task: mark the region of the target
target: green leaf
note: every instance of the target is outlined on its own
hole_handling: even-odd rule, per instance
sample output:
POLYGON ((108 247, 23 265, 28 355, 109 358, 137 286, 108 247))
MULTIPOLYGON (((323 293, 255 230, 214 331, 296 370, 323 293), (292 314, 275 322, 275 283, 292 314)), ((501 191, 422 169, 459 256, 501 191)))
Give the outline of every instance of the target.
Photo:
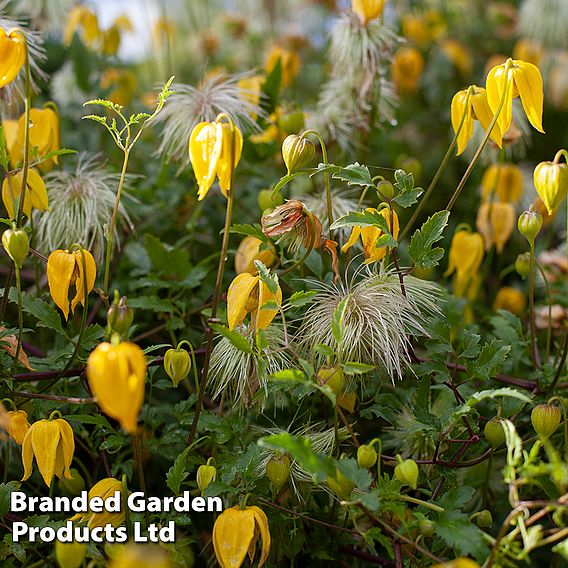
POLYGON ((269 376, 269 380, 284 381, 306 381, 306 376, 302 371, 295 369, 284 369, 274 373, 269 376))
POLYGON ((471 378, 488 379, 496 375, 501 370, 502 366, 511 350, 511 346, 499 340, 493 339, 490 343, 486 343, 479 355, 475 360, 466 360, 466 367, 471 378))
POLYGON ((450 548, 455 549, 460 555, 472 555, 478 559, 487 555, 487 549, 483 533, 479 528, 470 521, 467 515, 459 511, 452 510, 441 513, 437 521, 435 532, 450 548))
MULTIPOLYGON (((53 307, 41 299, 22 291, 22 307, 25 312, 35 317, 38 321, 38 326, 45 327, 65 336, 65 332, 62 326, 61 318, 59 312, 53 307)), ((15 288, 11 288, 9 294, 10 301, 17 304, 17 293, 15 288)))
POLYGON ((370 173, 367 167, 358 163, 355 163, 347 166, 332 174, 332 178, 345 182, 350 186, 355 185, 365 187, 370 186, 374 186, 370 173))
POLYGON ((144 244, 152 265, 156 272, 163 275, 168 279, 172 279, 172 277, 184 278, 189 274, 191 267, 189 260, 189 252, 184 248, 177 248, 164 244, 156 237, 148 233, 144 234, 144 244))
POLYGON ((335 352, 330 346, 323 344, 317 344, 314 348, 315 351, 319 354, 323 355, 327 357, 335 357, 336 353, 335 352))
POLYGON ((363 374, 370 372, 376 368, 374 366, 356 362, 346 362, 342 367, 343 371, 346 375, 363 374))
POLYGON ((239 350, 249 354, 253 354, 253 350, 247 339, 242 335, 235 331, 230 330, 226 327, 222 325, 218 324, 211 324, 211 328, 221 335, 225 337, 239 350))
POLYGON ((258 224, 251 225, 243 224, 236 224, 231 227, 229 232, 235 234, 239 234, 248 236, 252 236, 264 242, 269 243, 271 242, 269 238, 263 233, 260 225, 258 224))
POLYGON ((295 307, 297 308, 309 304, 317 293, 314 291, 297 291, 289 298, 288 303, 291 307, 295 307))
POLYGON ((183 452, 179 454, 171 468, 169 470, 166 476, 166 482, 168 486, 176 496, 180 493, 181 483, 184 481, 188 474, 186 470, 187 458, 192 448, 188 447, 183 452))
POLYGON ((449 217, 449 211, 444 210, 434 214, 422 225, 421 229, 417 229, 411 238, 408 251, 411 258, 417 266, 424 269, 428 269, 437 266, 444 254, 444 249, 439 247, 432 249, 433 244, 442 239, 444 229, 447 225, 449 217))
POLYGON ((333 317, 331 323, 331 330, 334 337, 339 346, 341 342, 343 331, 342 327, 343 325, 343 319, 349 299, 349 297, 347 297, 342 300, 334 310, 333 317))
POLYGON ((366 210, 362 212, 351 212, 341 217, 334 222, 331 227, 333 230, 350 226, 367 226, 378 227, 385 233, 390 234, 386 221, 383 216, 376 211, 368 211, 366 210))
POLYGON ((412 173, 408 174, 400 169, 395 171, 395 180, 394 187, 398 192, 393 201, 402 207, 406 208, 418 202, 417 199, 423 192, 422 188, 418 187, 414 188, 414 179, 412 173))
POLYGON ((272 294, 276 294, 278 287, 278 276, 274 273, 270 273, 269 269, 259 260, 255 260, 254 263, 259 272, 259 276, 268 289, 272 294))
POLYGON ((134 308, 149 310, 159 313, 169 313, 171 314, 176 312, 176 307, 179 308, 185 304, 179 304, 179 300, 175 304, 169 300, 159 298, 156 296, 138 296, 137 298, 128 298, 128 306, 134 308))
POLYGON ((482 400, 489 398, 490 399, 498 397, 511 397, 526 402, 531 402, 532 397, 527 394, 508 387, 502 387, 504 388, 484 390, 476 393, 469 397, 466 403, 468 406, 473 406, 482 400))

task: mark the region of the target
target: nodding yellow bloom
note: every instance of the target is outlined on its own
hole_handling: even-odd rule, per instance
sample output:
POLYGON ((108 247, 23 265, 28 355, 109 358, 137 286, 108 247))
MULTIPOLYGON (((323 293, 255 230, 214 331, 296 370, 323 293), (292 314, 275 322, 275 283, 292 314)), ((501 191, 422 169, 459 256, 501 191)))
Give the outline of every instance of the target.
POLYGON ((465 46, 460 42, 454 39, 448 38, 441 45, 441 50, 453 64, 462 75, 467 75, 471 72, 472 64, 472 56, 465 46))
POLYGON ((8 422, 6 426, 6 430, 10 436, 17 444, 22 445, 24 439, 30 427, 28 420, 28 415, 26 411, 22 410, 16 410, 12 411, 8 411, 8 422))
POLYGON ((431 34, 427 23, 423 17, 421 16, 411 14, 407 14, 402 17, 402 22, 401 26, 402 30, 402 35, 411 42, 422 47, 426 46, 431 41, 431 34))
MULTIPOLYGON (((107 523, 115 527, 122 525, 125 518, 125 504, 121 503, 120 512, 107 512, 104 508, 102 512, 97 513, 90 511, 83 513, 78 513, 70 519, 73 521, 86 522, 89 528, 104 527, 107 523)), ((122 482, 114 478, 104 478, 95 484, 88 492, 88 501, 95 497, 99 497, 103 499, 114 495, 116 491, 120 491, 121 495, 121 500, 125 500, 124 489, 122 482)))
MULTIPOLYGON (((118 544, 112 546, 112 551, 109 551, 109 557, 108 568, 173 568, 174 564, 170 562, 167 552, 157 545, 135 544, 130 544, 124 545, 118 544)), ((176 552, 180 549, 176 546, 176 552)), ((191 565, 184 562, 183 565, 191 565)))
POLYGON ((546 207, 548 214, 552 214, 558 207, 568 194, 568 163, 550 162, 540 162, 534 170, 533 179, 536 190, 539 196, 546 207))
POLYGON ((87 46, 92 46, 100 37, 101 33, 99 28, 98 19, 95 13, 89 8, 82 5, 78 5, 71 10, 68 17, 64 32, 64 44, 69 46, 75 32, 81 32, 82 39, 87 46))
MULTIPOLYGON (((365 264, 373 263, 381 260, 387 255, 387 247, 383 246, 377 246, 377 241, 384 233, 380 228, 371 226, 364 226, 362 227, 354 226, 348 241, 342 246, 341 251, 345 252, 356 243, 360 236, 363 246, 366 260, 365 264)), ((395 211, 392 212, 393 222, 391 227, 391 217, 389 207, 384 207, 378 212, 383 216, 394 239, 398 239, 399 229, 399 222, 398 217, 395 211)), ((367 208, 366 211, 373 212, 378 211, 373 208, 367 208)))
POLYGON ((239 162, 242 150, 243 140, 241 131, 235 126, 233 135, 230 124, 217 120, 213 122, 201 122, 194 127, 191 133, 189 141, 189 155, 198 184, 198 200, 202 200, 206 195, 217 176, 221 190, 226 197, 231 189, 231 182, 232 172, 239 162), (235 156, 231 166, 231 154, 235 156), (232 151, 233 137, 234 139, 234 148, 232 151))
POLYGON ((80 302, 85 307, 86 299, 84 292, 84 281, 86 275, 87 293, 93 289, 96 277, 96 266, 93 257, 89 251, 83 249, 85 262, 86 274, 83 268, 83 256, 80 249, 73 252, 66 250, 56 250, 49 255, 47 263, 47 276, 50 293, 55 303, 62 311, 67 321, 69 310, 69 289, 72 284, 76 287, 76 293, 71 302, 71 312, 74 313, 75 306, 80 302))
POLYGON ((109 28, 101 33, 101 50, 104 54, 109 56, 116 55, 119 49, 121 43, 121 39, 120 30, 114 25, 109 28))
POLYGON ((485 202, 480 205, 477 215, 476 224, 478 230, 484 238, 486 250, 489 250, 494 243, 496 247, 497 253, 501 254, 515 227, 516 223, 516 219, 514 206, 510 203, 492 202, 485 202))
MULTIPOLYGON (((457 139, 457 155, 462 154, 473 134, 474 128, 474 120, 478 120, 485 131, 487 130, 493 118, 493 112, 489 106, 485 89, 472 84, 469 89, 460 91, 455 94, 451 103, 451 121, 454 132, 457 133, 463 118, 463 123, 457 139)), ((492 140, 500 147, 502 146, 502 133, 497 123, 493 129, 491 135, 492 140)))
POLYGON ((499 201, 507 203, 516 203, 522 197, 523 191, 523 177, 521 169, 517 166, 513 164, 492 164, 484 172, 481 183, 482 193, 482 200, 488 200, 491 196, 495 195, 499 201))
POLYGON ((377 18, 381 16, 384 8, 385 0, 352 0, 352 10, 359 18, 365 26, 369 21, 377 18))
POLYGON ((279 60, 280 60, 281 70, 281 81, 283 88, 291 84, 299 73, 301 62, 300 58, 297 52, 280 46, 273 46, 265 58, 264 68, 267 74, 269 74, 273 71, 279 60))
POLYGON ((463 228, 455 232, 450 246, 448 270, 443 275, 448 276, 456 272, 455 291, 456 295, 461 296, 466 290, 472 278, 476 276, 484 255, 484 241, 482 235, 469 229, 463 228))
POLYGON ((89 384, 98 404, 107 415, 117 420, 126 431, 132 434, 136 431, 137 419, 144 397, 147 365, 144 353, 136 344, 129 342, 114 344, 103 342, 91 353, 87 361, 87 376, 89 384))
POLYGON ((17 76, 26 61, 26 46, 22 36, 18 31, 13 31, 8 34, 2 29, 0 29, 0 89, 12 82, 17 76))
MULTIPOLYGON (((37 148, 38 157, 43 157, 49 153, 60 149, 60 138, 59 117, 53 108, 49 107, 42 108, 44 109, 34 108, 30 109, 30 126, 29 130, 30 156, 33 156, 33 148, 37 148)), ((15 165, 23 160, 24 153, 25 123, 25 113, 19 117, 18 123, 17 136, 15 142, 10 150, 10 155, 11 163, 15 165)), ((59 157, 55 156, 49 160, 42 162, 38 167, 43 171, 49 171, 53 165, 59 163, 59 157)))
MULTIPOLYGON (((25 192, 23 212, 29 219, 32 208, 42 211, 49 211, 47 190, 44 182, 37 170, 33 168, 28 169, 26 184, 27 188, 25 192)), ((14 206, 16 199, 19 199, 23 180, 23 171, 18 171, 14 176, 5 176, 2 186, 2 199, 10 219, 14 219, 17 211, 14 206)))
POLYGON ((246 272, 237 275, 231 283, 227 293, 227 313, 229 329, 233 330, 237 326, 241 324, 249 313, 251 314, 251 324, 256 329, 266 329, 270 324, 278 312, 277 308, 271 307, 263 308, 268 303, 279 305, 282 303, 282 292, 279 285, 276 293, 272 293, 259 276, 254 276, 246 272))
POLYGON ((253 236, 247 236, 240 243, 235 256, 235 270, 238 275, 245 272, 255 275, 259 272, 254 263, 255 259, 261 261, 265 266, 270 267, 274 262, 276 258, 274 247, 268 244, 253 236))
POLYGON ((399 92, 404 93, 413 93, 418 89, 420 80, 425 64, 422 54, 415 47, 403 47, 396 52, 391 68, 393 80, 399 92))
POLYGON ((504 100, 503 106, 496 121, 502 133, 506 133, 512 123, 512 102, 514 98, 519 97, 528 119, 532 126, 540 132, 544 133, 542 126, 543 102, 543 81, 539 69, 534 65, 525 61, 508 59, 505 63, 495 66, 490 70, 486 80, 487 100, 492 112, 496 113, 504 100))
POLYGON ((526 306, 526 297, 519 289, 507 286, 503 286, 498 290, 493 307, 495 311, 502 309, 507 310, 519 316, 524 313, 526 306))
POLYGON ((69 469, 73 459, 75 446, 73 430, 67 421, 61 418, 50 418, 34 422, 29 428, 22 442, 22 460, 24 468, 24 474, 22 481, 28 480, 32 472, 32 464, 34 456, 40 473, 45 483, 49 488, 55 474, 59 478, 71 479, 72 477, 69 469))
POLYGON ((262 547, 258 564, 259 568, 263 566, 268 558, 270 550, 271 540, 267 516, 259 507, 253 506, 242 507, 236 506, 223 511, 216 520, 213 527, 212 539, 215 553, 218 563, 224 568, 240 568, 248 554, 249 560, 253 564, 259 535, 262 541, 262 547))

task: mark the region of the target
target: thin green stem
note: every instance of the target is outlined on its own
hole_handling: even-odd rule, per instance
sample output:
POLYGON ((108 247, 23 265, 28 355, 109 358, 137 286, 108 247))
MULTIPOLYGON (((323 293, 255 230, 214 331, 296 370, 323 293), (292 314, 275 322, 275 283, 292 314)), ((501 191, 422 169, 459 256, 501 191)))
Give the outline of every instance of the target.
POLYGON ((564 339, 564 344, 562 350, 562 354, 553 380, 548 389, 548 391, 553 391, 560 378, 565 365, 568 353, 568 331, 567 329, 564 339))
POLYGON ((566 402, 564 398, 558 396, 554 396, 547 401, 549 405, 556 401, 559 403, 562 409, 563 419, 563 427, 565 451, 565 458, 564 456, 565 461, 568 461, 568 415, 567 411, 566 402))
POLYGON ((549 283, 544 270, 540 263, 537 261, 535 261, 541 275, 544 281, 546 289, 547 296, 548 310, 548 324, 547 328, 546 349, 546 360, 548 360, 550 356, 551 345, 552 327, 552 297, 549 283))
POLYGON ((540 364, 536 336, 536 329, 534 313, 534 271, 535 265, 534 242, 530 242, 530 257, 529 280, 529 322, 531 341, 531 355, 533 363, 536 368, 540 368, 540 364))
POLYGON ((17 366, 21 350, 22 345, 23 323, 23 317, 22 296, 21 283, 20 270, 18 266, 14 263, 16 279, 17 290, 18 312, 18 337, 16 350, 12 367, 12 374, 14 373, 17 366))
POLYGON ((406 495, 400 495, 399 498, 404 501, 422 506, 433 510, 440 513, 444 512, 444 508, 441 507, 432 503, 426 502, 422 500, 406 495))

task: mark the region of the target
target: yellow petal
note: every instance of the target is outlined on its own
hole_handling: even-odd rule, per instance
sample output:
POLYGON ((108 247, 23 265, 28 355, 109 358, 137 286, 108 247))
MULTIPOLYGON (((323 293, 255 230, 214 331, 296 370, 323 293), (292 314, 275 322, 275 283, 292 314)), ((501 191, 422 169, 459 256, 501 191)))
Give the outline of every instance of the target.
MULTIPOLYGON (((486 90, 476 86, 474 93, 471 98, 471 103, 475 116, 482 126, 485 131, 487 131, 493 119, 494 114, 489 106, 487 98, 486 90)), ((491 133, 491 138, 501 149, 502 145, 502 134, 498 121, 494 126, 491 133)))
POLYGON ((31 429, 31 437, 33 452, 35 456, 39 471, 45 483, 49 487, 54 476, 55 470, 57 448, 60 438, 60 430, 57 424, 52 420, 41 420, 33 425, 31 429))
POLYGON ((493 114, 497 113, 503 100, 503 104, 498 116, 497 123, 501 133, 506 133, 509 129, 512 117, 513 80, 511 70, 507 68, 507 64, 502 64, 492 68, 488 74, 486 84, 487 102, 493 114))
MULTIPOLYGON (((79 250, 73 253, 78 271, 79 276, 77 278, 75 282, 76 292, 71 304, 71 311, 73 313, 76 306, 80 301, 83 306, 85 305, 84 288, 84 275, 82 257, 81 251, 79 250)), ((96 265, 93 257, 89 251, 83 249, 87 278, 87 295, 93 289, 96 278, 96 265)))
POLYGON ((515 226, 515 209, 513 205, 509 203, 493 203, 491 210, 491 221, 493 236, 495 242, 497 253, 501 254, 512 233, 515 226))
POLYGON ((556 164, 552 162, 542 162, 536 166, 533 176, 534 184, 539 196, 545 205, 549 215, 554 212, 568 194, 568 165, 564 164, 556 164))
POLYGON ((542 77, 538 67, 530 63, 515 59, 512 73, 515 85, 518 91, 522 105, 530 122, 539 132, 544 133, 542 126, 543 102, 544 98, 542 77))
POLYGON ((26 48, 22 39, 18 34, 14 33, 7 35, 4 29, 0 29, 0 89, 10 83, 16 78, 26 59, 26 48))
POLYGON ((41 211, 46 211, 49 209, 48 204, 48 198, 46 186, 43 180, 37 170, 31 167, 28 171, 28 178, 27 180, 28 192, 26 196, 26 201, 29 200, 30 206, 41 211))
POLYGON ((75 266, 75 256, 66 251, 60 250, 56 250, 49 255, 47 265, 47 276, 50 293, 55 303, 63 312, 65 319, 68 319, 69 307, 68 293, 75 266))
POLYGON ((32 465, 33 463, 33 453, 31 433, 31 426, 27 432, 22 443, 22 461, 24 469, 24 474, 21 481, 24 481, 28 479, 32 473, 33 469, 32 465))
POLYGON ((227 316, 229 329, 232 330, 243 322, 247 314, 246 305, 251 293, 259 280, 259 276, 253 276, 248 273, 242 273, 237 275, 230 285, 227 294, 227 316))
POLYGON ((249 508, 242 510, 238 507, 233 507, 222 512, 214 523, 212 538, 215 554, 222 568, 240 568, 244 561, 251 542, 254 536, 256 521, 255 515, 251 512, 249 508))
POLYGON ((262 541, 262 547, 261 556, 259 560, 258 568, 262 567, 266 561, 269 555, 271 543, 271 538, 268 521, 267 517, 263 510, 256 506, 252 506, 247 509, 253 512, 258 529, 259 529, 262 541))
POLYGON ((8 215, 11 220, 15 219, 15 210, 14 206, 16 197, 19 197, 19 189, 15 187, 14 181, 16 176, 5 176, 2 186, 2 199, 8 215))
POLYGON ((341 248, 341 252, 345 252, 357 242, 361 233, 361 228, 358 226, 353 226, 349 239, 341 248))
POLYGON ((241 156, 243 144, 243 139, 241 131, 236 126, 234 129, 234 150, 232 150, 233 142, 233 136, 231 132, 231 128, 229 124, 224 122, 222 125, 222 146, 221 151, 217 165, 217 175, 219 179, 219 185, 225 197, 230 188, 232 172, 237 165, 241 156), (232 168, 231 165, 231 157, 232 151, 234 159, 232 168))
POLYGON ((70 468, 73 459, 75 447, 74 436, 73 430, 67 421, 63 419, 57 419, 55 420, 60 430, 60 441, 59 448, 61 448, 63 460, 63 473, 66 479, 71 479, 70 468))
POLYGON ((275 294, 270 291, 264 282, 259 281, 259 292, 258 307, 254 315, 254 322, 256 330, 261 329, 266 329, 270 324, 278 312, 278 309, 265 308, 262 307, 268 303, 275 303, 279 306, 282 302, 282 291, 279 285, 275 294))
POLYGON ((214 181, 217 170, 218 161, 221 154, 223 138, 223 132, 221 124, 215 123, 201 122, 195 126, 191 133, 189 143, 189 155, 198 185, 198 199, 202 200, 209 190, 214 181))
POLYGON ((457 155, 461 155, 466 148, 467 144, 473 133, 474 126, 470 104, 468 100, 468 95, 466 90, 462 90, 455 94, 451 103, 451 122, 455 134, 459 133, 457 137, 457 155))

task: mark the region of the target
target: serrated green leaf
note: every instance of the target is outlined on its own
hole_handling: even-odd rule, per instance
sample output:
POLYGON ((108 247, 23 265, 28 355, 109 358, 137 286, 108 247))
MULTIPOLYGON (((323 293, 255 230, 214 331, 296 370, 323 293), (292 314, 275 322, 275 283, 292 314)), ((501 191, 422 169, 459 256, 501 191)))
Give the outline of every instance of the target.
POLYGON ((267 287, 272 294, 276 294, 278 287, 278 277, 275 273, 271 273, 267 267, 259 260, 255 260, 254 263, 258 271, 258 275, 262 281, 267 287))
POLYGON ((241 224, 234 224, 230 229, 230 233, 244 235, 248 236, 252 236, 264 242, 269 243, 271 242, 269 238, 263 233, 260 225, 258 224, 251 225, 241 224))
POLYGON ((186 470, 187 462, 187 458, 192 448, 188 447, 182 452, 178 456, 175 460, 174 463, 167 473, 166 478, 166 483, 175 495, 179 495, 182 483, 189 474, 186 470))
POLYGON ((370 372, 376 368, 374 366, 356 362, 348 362, 342 365, 343 372, 347 375, 361 374, 365 374, 370 372))
POLYGON ((424 269, 428 269, 437 266, 444 254, 444 250, 439 247, 432 249, 433 244, 441 240, 445 228, 449 218, 449 211, 444 210, 434 214, 423 224, 421 228, 416 230, 411 239, 408 251, 411 258, 417 266, 424 269))
POLYGON ((235 331, 230 330, 226 327, 222 325, 218 324, 211 324, 211 328, 221 335, 225 337, 239 350, 249 354, 253 354, 253 350, 247 339, 242 335, 235 331))
POLYGON ((317 293, 314 291, 297 291, 289 298, 288 303, 291 307, 297 307, 295 308, 301 307, 310 303, 317 293))
MULTIPOLYGON (((35 317, 38 321, 38 326, 45 327, 50 329, 62 335, 66 335, 62 325, 61 317, 58 311, 53 307, 41 299, 22 291, 22 307, 25 312, 35 317)), ((17 294, 15 288, 11 288, 9 294, 9 301, 17 304, 17 294)))
POLYGON ((347 183, 349 186, 356 185, 364 187, 374 186, 370 173, 367 167, 356 162, 355 163, 342 168, 332 174, 333 178, 347 183))

